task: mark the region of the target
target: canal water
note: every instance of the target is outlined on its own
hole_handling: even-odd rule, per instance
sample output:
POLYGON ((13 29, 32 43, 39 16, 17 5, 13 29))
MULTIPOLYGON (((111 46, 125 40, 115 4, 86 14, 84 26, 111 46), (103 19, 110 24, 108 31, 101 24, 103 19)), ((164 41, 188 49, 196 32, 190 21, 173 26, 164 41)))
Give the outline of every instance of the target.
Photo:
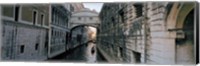
POLYGON ((58 61, 67 62, 79 62, 83 63, 81 62, 92 63, 105 63, 107 62, 100 52, 97 50, 96 45, 96 44, 92 42, 88 42, 88 43, 81 45, 73 49, 68 50, 64 53, 56 57, 49 59, 49 61, 53 61, 60 62, 58 61))

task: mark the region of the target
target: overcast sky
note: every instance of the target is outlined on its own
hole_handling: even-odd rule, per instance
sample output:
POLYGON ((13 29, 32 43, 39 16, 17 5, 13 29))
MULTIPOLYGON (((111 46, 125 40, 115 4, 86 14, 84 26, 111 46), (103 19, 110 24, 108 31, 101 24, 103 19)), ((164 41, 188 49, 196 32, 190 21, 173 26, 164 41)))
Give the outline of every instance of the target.
POLYGON ((103 3, 94 3, 90 2, 92 3, 83 3, 83 4, 85 7, 90 9, 91 10, 95 9, 97 12, 100 12, 102 7, 103 3))

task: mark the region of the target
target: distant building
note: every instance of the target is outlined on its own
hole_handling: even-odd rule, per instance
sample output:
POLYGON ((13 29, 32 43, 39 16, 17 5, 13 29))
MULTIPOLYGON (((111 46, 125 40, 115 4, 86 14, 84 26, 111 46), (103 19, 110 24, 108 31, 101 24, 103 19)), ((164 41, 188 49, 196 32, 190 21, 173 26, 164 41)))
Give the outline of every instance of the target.
POLYGON ((71 12, 76 12, 81 10, 85 8, 83 4, 81 3, 70 3, 73 8, 73 11, 71 12))
POLYGON ((1 16, 2 22, 1 20, 2 26, 0 26, 2 29, 1 34, 2 32, 2 44, 0 45, 1 49, 1 60, 19 60, 23 61, 28 60, 43 60, 47 59, 48 43, 48 39, 49 39, 48 35, 49 25, 49 6, 48 4, 44 5, 38 5, 33 4, 27 5, 21 5, 15 4, 17 5, 1 5, 1 16))

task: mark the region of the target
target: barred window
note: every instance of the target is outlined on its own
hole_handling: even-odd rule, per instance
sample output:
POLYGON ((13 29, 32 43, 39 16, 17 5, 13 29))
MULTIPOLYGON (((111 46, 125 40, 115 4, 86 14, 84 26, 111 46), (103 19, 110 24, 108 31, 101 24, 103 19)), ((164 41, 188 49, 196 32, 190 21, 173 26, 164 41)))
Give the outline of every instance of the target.
POLYGON ((143 10, 143 5, 141 4, 134 4, 136 11, 136 18, 140 17, 140 15, 141 17, 143 12, 142 8, 143 10))

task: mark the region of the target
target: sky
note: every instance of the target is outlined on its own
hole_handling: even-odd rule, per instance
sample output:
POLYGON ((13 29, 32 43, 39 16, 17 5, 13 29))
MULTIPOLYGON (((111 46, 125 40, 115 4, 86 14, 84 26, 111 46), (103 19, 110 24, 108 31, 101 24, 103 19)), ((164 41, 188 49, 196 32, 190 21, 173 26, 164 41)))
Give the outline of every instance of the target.
POLYGON ((95 9, 97 12, 100 12, 103 5, 103 3, 83 3, 84 7, 89 8, 91 10, 95 9))

